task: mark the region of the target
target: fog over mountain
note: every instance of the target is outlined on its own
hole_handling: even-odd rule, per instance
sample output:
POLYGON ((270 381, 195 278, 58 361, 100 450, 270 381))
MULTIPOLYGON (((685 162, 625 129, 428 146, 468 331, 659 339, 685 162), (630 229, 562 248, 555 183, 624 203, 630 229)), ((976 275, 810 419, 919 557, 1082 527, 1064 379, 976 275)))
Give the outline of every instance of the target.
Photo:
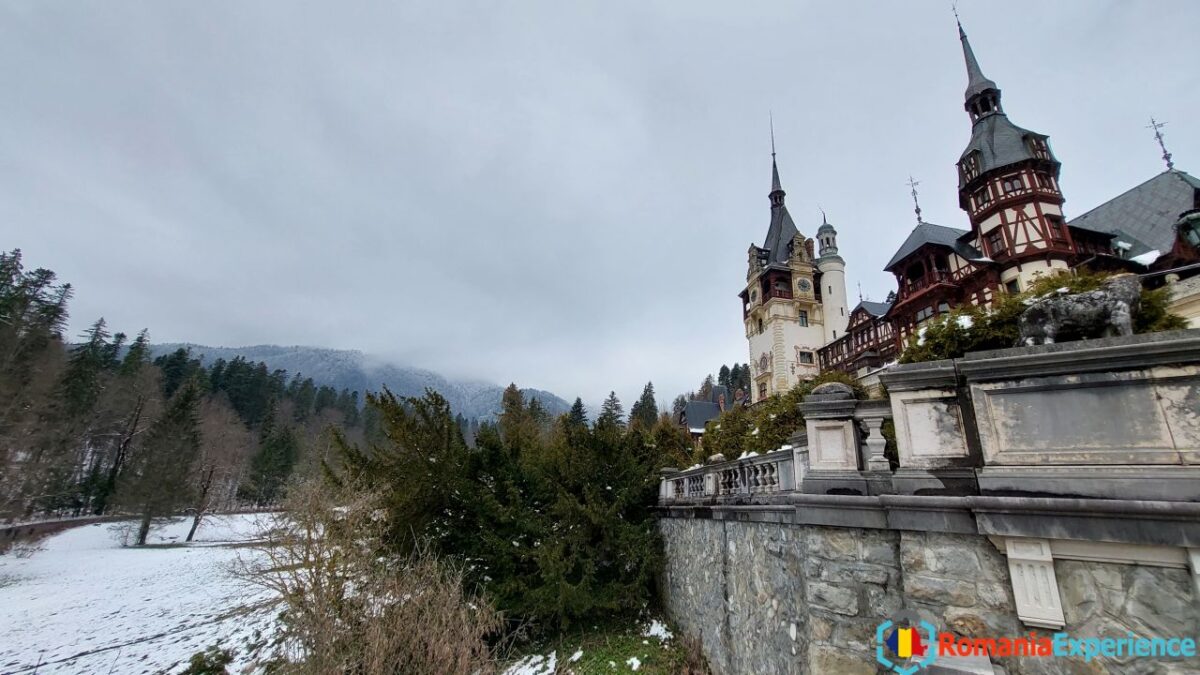
MULTIPOLYGON (((315 384, 360 391, 380 391, 385 386, 398 396, 421 396, 427 388, 434 389, 447 399, 454 411, 470 418, 490 418, 499 413, 503 386, 475 380, 452 380, 432 371, 390 363, 355 350, 341 350, 301 346, 260 345, 243 347, 216 347, 186 343, 166 343, 151 346, 155 357, 183 348, 208 365, 218 359, 231 360, 238 357, 266 363, 269 368, 287 370, 289 378, 297 374, 314 379, 315 384)), ((522 389, 527 400, 536 397, 551 414, 566 412, 571 404, 551 392, 534 389, 522 389)))

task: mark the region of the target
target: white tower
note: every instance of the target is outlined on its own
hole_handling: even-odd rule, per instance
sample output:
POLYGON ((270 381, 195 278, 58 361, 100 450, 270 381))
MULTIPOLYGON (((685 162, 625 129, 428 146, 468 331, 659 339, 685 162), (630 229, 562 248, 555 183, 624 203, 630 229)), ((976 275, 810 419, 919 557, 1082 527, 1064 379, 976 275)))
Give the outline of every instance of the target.
POLYGON ((816 262, 818 272, 824 327, 824 344, 828 344, 845 334, 848 321, 848 309, 845 281, 845 262, 838 254, 835 228, 829 224, 822 212, 823 222, 816 232, 819 246, 819 256, 816 262))

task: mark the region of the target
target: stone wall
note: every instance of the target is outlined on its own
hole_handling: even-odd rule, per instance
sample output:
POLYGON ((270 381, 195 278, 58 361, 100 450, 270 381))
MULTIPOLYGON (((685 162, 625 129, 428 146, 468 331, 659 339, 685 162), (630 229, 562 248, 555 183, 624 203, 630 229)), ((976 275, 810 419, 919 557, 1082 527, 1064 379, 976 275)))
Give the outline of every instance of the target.
MULTIPOLYGON (((876 673, 874 633, 878 624, 902 610, 912 611, 942 629, 967 637, 994 637, 1057 632, 1027 627, 1017 619, 1007 560, 985 536, 712 519, 663 518, 660 523, 667 554, 663 581, 668 614, 683 632, 699 638, 714 670, 719 674, 832 673, 876 673)), ((1200 636, 1200 596, 1187 569, 1074 560, 1054 560, 1066 623, 1065 631, 1073 637, 1200 636)), ((1200 659, 1157 663, 1147 659, 1099 659, 1012 658, 995 660, 992 672, 1019 675, 1091 673, 1200 673, 1200 659)))

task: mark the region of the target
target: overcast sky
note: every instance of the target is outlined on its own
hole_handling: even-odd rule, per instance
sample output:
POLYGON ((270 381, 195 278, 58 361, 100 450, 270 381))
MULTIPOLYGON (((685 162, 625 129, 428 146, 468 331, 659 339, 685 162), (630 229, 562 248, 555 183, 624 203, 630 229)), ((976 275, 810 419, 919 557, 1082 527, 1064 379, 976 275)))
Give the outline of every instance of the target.
MULTIPOLYGON (((49 267, 76 287, 70 332, 76 334, 101 315, 118 331, 149 327, 153 339, 234 346, 269 343, 351 348, 443 373, 543 388, 594 403, 612 388, 628 403, 653 379, 663 404, 723 364, 747 360, 739 303, 749 243, 764 239, 769 215, 768 111, 773 111, 782 180, 796 225, 811 237, 824 209, 838 229, 850 296, 881 300, 895 283, 881 268, 915 224, 907 177, 917 178, 926 221, 966 228, 966 215, 957 208, 955 162, 970 135, 961 95, 967 81, 949 2, 338 2, 2 2, 0 17, 0 248, 23 248, 28 265, 49 267)), ((1200 4, 1191 0, 1143 2, 962 2, 958 8, 985 73, 1002 87, 1004 108, 1017 125, 1051 135, 1071 218, 1164 169, 1147 124, 1151 114, 1169 123, 1164 132, 1178 167, 1200 173, 1200 90, 1194 45, 1200 4)))

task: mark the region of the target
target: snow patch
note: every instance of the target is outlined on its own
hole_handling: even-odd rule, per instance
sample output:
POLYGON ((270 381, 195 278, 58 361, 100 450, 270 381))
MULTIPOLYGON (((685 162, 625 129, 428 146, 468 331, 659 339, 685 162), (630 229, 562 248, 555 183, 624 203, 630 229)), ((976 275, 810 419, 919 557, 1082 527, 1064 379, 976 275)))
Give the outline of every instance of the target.
POLYGON ((753 458, 759 456, 759 452, 749 451, 750 452, 744 451, 737 459, 742 459, 753 458))
POLYGON ((1148 266, 1156 261, 1162 254, 1159 250, 1155 249, 1132 257, 1130 260, 1136 263, 1144 266, 1148 266))
POLYGON ((648 637, 654 637, 662 641, 670 640, 674 635, 667 626, 655 618, 651 623, 643 632, 642 635, 648 637))
MULTIPOLYGON (((503 675, 552 675, 556 672, 557 664, 557 658, 556 651, 552 651, 549 655, 530 655, 521 659, 504 671, 503 675)), ((576 654, 582 655, 581 651, 576 654)))
POLYGON ((584 650, 580 649, 575 652, 569 657, 569 662, 574 663, 578 661, 583 656, 584 650))
POLYGON ((629 658, 626 662, 627 665, 629 665, 632 671, 636 671, 640 669, 641 661, 635 656, 629 658))

